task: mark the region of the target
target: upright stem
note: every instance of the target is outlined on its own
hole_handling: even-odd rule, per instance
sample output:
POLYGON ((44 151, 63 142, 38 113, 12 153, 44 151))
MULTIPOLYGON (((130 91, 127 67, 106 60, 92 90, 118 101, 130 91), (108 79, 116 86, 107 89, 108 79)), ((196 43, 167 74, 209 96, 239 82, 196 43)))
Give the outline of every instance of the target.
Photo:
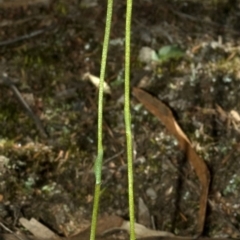
POLYGON ((130 55, 131 33, 131 24, 132 4, 132 0, 127 0, 126 21, 126 30, 125 34, 126 38, 125 47, 125 105, 124 109, 125 123, 126 132, 127 150, 128 175, 128 184, 129 204, 130 226, 130 238, 131 240, 135 240, 134 221, 135 223, 134 204, 134 198, 133 177, 133 160, 132 153, 133 155, 132 146, 132 142, 131 123, 130 102, 130 55))
POLYGON ((102 134, 103 112, 103 96, 104 82, 106 66, 107 58, 107 54, 109 42, 110 32, 111 26, 112 12, 113 4, 113 0, 108 0, 107 9, 106 23, 102 55, 101 61, 100 80, 99 86, 98 107, 98 153, 97 157, 95 161, 95 179, 96 177, 95 185, 94 202, 92 216, 92 218, 90 240, 95 240, 96 229, 97 225, 97 220, 99 204, 100 199, 101 181, 101 173, 102 169, 103 153, 102 134))

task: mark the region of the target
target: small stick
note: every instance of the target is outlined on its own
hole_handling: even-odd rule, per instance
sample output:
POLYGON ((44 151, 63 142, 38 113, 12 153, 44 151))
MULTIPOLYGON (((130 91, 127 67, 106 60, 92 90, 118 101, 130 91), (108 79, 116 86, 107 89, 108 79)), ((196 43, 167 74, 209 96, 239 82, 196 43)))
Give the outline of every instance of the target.
POLYGON ((20 102, 22 106, 23 106, 27 113, 33 120, 34 121, 41 136, 41 138, 42 136, 45 140, 48 136, 40 120, 37 115, 35 115, 31 108, 29 106, 26 102, 17 88, 13 82, 7 75, 8 74, 4 73, 3 73, 1 78, 0 76, 0 84, 3 84, 7 86, 12 90, 14 94, 20 102))

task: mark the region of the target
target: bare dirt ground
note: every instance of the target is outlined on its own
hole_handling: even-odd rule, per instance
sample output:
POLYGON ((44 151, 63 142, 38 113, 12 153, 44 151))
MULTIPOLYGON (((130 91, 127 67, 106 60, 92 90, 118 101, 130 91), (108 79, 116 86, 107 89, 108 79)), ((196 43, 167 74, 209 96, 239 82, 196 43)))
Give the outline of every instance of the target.
MULTIPOLYGON (((83 229, 89 225, 93 201, 94 183, 93 164, 96 156, 97 104, 97 88, 89 81, 83 79, 86 72, 99 76, 101 54, 105 23, 106 1, 66 1, 62 0, 21 6, 0 6, 0 180, 0 222, 14 231, 22 230, 18 221, 20 217, 37 219, 60 235, 67 236, 83 229), (26 111, 21 100, 14 89, 16 89, 33 112, 26 111)), ((240 144, 240 103, 239 99, 240 81, 240 50, 239 46, 240 28, 240 1, 178 1, 140 0, 134 2, 132 29, 132 87, 139 87, 149 92, 171 108, 178 123, 210 170, 211 180, 206 221, 204 235, 214 237, 229 237, 236 238, 240 236, 240 144), (152 51, 158 52, 163 46, 178 46, 183 54, 166 61, 152 61, 152 51), (139 55, 143 47, 147 47, 148 58, 144 60, 139 55)), ((135 184, 136 206, 142 198, 157 229, 171 232, 178 235, 195 235, 199 205, 200 186, 194 170, 187 162, 176 141, 169 131, 132 96, 132 126, 134 137, 135 184)), ((104 125, 104 141, 105 153, 100 214, 113 214, 128 218, 127 182, 127 170, 125 152, 125 135, 123 115, 124 51, 125 1, 115 1, 106 79, 112 93, 105 96, 104 125)), ((137 215, 141 207, 136 207, 136 218, 141 222, 137 215)))

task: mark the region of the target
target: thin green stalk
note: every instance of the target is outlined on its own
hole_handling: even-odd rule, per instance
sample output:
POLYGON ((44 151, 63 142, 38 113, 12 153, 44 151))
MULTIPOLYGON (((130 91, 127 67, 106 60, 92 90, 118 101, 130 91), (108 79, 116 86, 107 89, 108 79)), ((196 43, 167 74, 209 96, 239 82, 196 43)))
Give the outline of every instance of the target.
POLYGON ((102 134, 103 112, 103 96, 104 82, 106 66, 109 41, 111 25, 112 14, 113 4, 113 0, 108 0, 107 7, 106 25, 103 46, 102 57, 101 61, 100 80, 99 86, 98 107, 98 153, 97 157, 95 161, 95 185, 94 202, 92 216, 92 218, 90 240, 95 240, 96 229, 97 225, 97 220, 99 204, 100 199, 101 181, 101 173, 102 169, 103 153, 102 134))
POLYGON ((132 0, 127 0, 126 21, 126 29, 125 34, 126 38, 125 47, 125 105, 124 109, 125 123, 126 132, 127 150, 128 175, 128 186, 129 204, 130 226, 130 238, 131 240, 135 240, 134 221, 135 223, 134 204, 134 199, 133 176, 133 162, 132 153, 133 155, 132 146, 131 121, 130 104, 130 55, 131 33, 131 26, 132 4, 132 0))
POLYGON ((95 187, 94 198, 94 202, 92 216, 91 231, 90 236, 90 240, 95 240, 96 229, 97 225, 97 220, 99 205, 100 196, 101 186, 100 184, 96 184, 95 187))

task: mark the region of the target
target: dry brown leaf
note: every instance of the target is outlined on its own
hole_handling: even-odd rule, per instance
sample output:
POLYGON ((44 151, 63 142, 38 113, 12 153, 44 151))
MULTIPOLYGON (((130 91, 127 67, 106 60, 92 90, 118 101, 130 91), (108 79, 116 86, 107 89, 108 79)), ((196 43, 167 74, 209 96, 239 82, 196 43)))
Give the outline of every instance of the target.
MULTIPOLYGON (((30 236, 23 235, 5 234, 0 234, 0 239, 3 240, 51 240, 49 239, 42 239, 30 236)), ((146 237, 138 239, 139 240, 196 240, 196 238, 182 237, 174 236, 176 237, 162 237, 157 236, 153 237, 146 237)), ((86 237, 80 238, 76 237, 78 238, 73 237, 75 238, 62 238, 62 240, 89 240, 89 236, 87 239, 86 237)), ((96 240, 116 240, 116 238, 114 237, 105 237, 101 238, 97 237, 96 240)), ((207 238, 203 237, 205 238, 198 238, 198 240, 216 240, 216 238, 207 238)), ((231 240, 228 238, 217 238, 217 240, 231 240)))
POLYGON ((230 115, 236 122, 240 122, 240 116, 238 112, 234 110, 232 110, 230 111, 230 115))
MULTIPOLYGON (((169 232, 163 231, 153 230, 146 227, 140 224, 136 223, 135 224, 135 232, 136 238, 140 238, 139 239, 146 237, 155 237, 153 236, 162 237, 171 237, 175 236, 175 235, 169 232)), ((120 228, 122 230, 126 230, 129 234, 130 232, 130 222, 125 220, 120 228)))
POLYGON ((198 221, 198 225, 197 234, 201 236, 204 226, 206 213, 208 193, 209 187, 210 178, 210 174, 207 166, 204 161, 200 158, 192 147, 190 141, 181 129, 175 120, 173 115, 170 109, 163 103, 161 101, 142 90, 134 87, 133 91, 133 95, 144 105, 146 109, 158 118, 165 126, 168 130, 178 141, 180 149, 185 153, 188 160, 193 167, 198 177, 201 184, 200 193, 200 200, 198 221))
POLYGON ((223 122, 227 120, 228 118, 228 113, 223 110, 217 103, 216 106, 216 110, 218 113, 221 121, 223 121, 223 122))
MULTIPOLYGON (((107 216, 99 219, 97 225, 96 240, 113 240, 117 239, 111 236, 106 237, 105 234, 110 232, 114 230, 123 230, 130 231, 130 226, 129 221, 124 221, 121 217, 115 216, 107 216)), ((138 240, 189 240, 193 240, 197 238, 175 236, 173 234, 168 232, 151 230, 147 228, 142 225, 135 223, 135 230, 136 236, 138 240)), ((73 236, 67 238, 61 237, 57 237, 46 238, 42 236, 40 237, 32 236, 28 236, 20 234, 0 234, 0 240, 20 240, 18 239, 26 240, 89 240, 90 236, 90 227, 83 231, 73 236)), ((213 240, 213 238, 198 238, 198 240, 213 240)), ((225 240, 227 239, 222 239, 218 238, 218 240, 225 240)))
MULTIPOLYGON (((83 80, 87 80, 91 81, 93 85, 95 85, 98 89, 99 87, 100 81, 99 77, 93 75, 88 72, 83 75, 83 80)), ((104 93, 109 94, 111 94, 111 89, 109 85, 108 86, 107 82, 104 81, 104 84, 103 89, 104 93)))
POLYGON ((24 218, 20 218, 19 222, 30 232, 35 236, 40 238, 49 239, 58 239, 58 236, 53 232, 45 226, 36 220, 37 219, 32 218, 29 222, 28 220, 24 218))
POLYGON ((147 227, 150 227, 151 221, 150 213, 148 208, 141 197, 139 197, 138 204, 138 222, 143 225, 147 227))
MULTIPOLYGON (((108 233, 118 230, 124 230, 130 233, 130 222, 125 220, 120 217, 116 216, 108 216, 98 220, 97 232, 97 236, 102 236, 108 233)), ((175 236, 175 235, 169 232, 163 231, 159 231, 150 229, 140 224, 136 223, 135 224, 135 230, 136 238, 150 237, 157 236, 166 237, 170 237, 175 236)))
POLYGON ((103 235, 111 229, 116 228, 121 228, 121 227, 123 223, 124 219, 118 216, 114 215, 110 216, 106 216, 99 219, 97 223, 97 230, 96 235, 103 235))

